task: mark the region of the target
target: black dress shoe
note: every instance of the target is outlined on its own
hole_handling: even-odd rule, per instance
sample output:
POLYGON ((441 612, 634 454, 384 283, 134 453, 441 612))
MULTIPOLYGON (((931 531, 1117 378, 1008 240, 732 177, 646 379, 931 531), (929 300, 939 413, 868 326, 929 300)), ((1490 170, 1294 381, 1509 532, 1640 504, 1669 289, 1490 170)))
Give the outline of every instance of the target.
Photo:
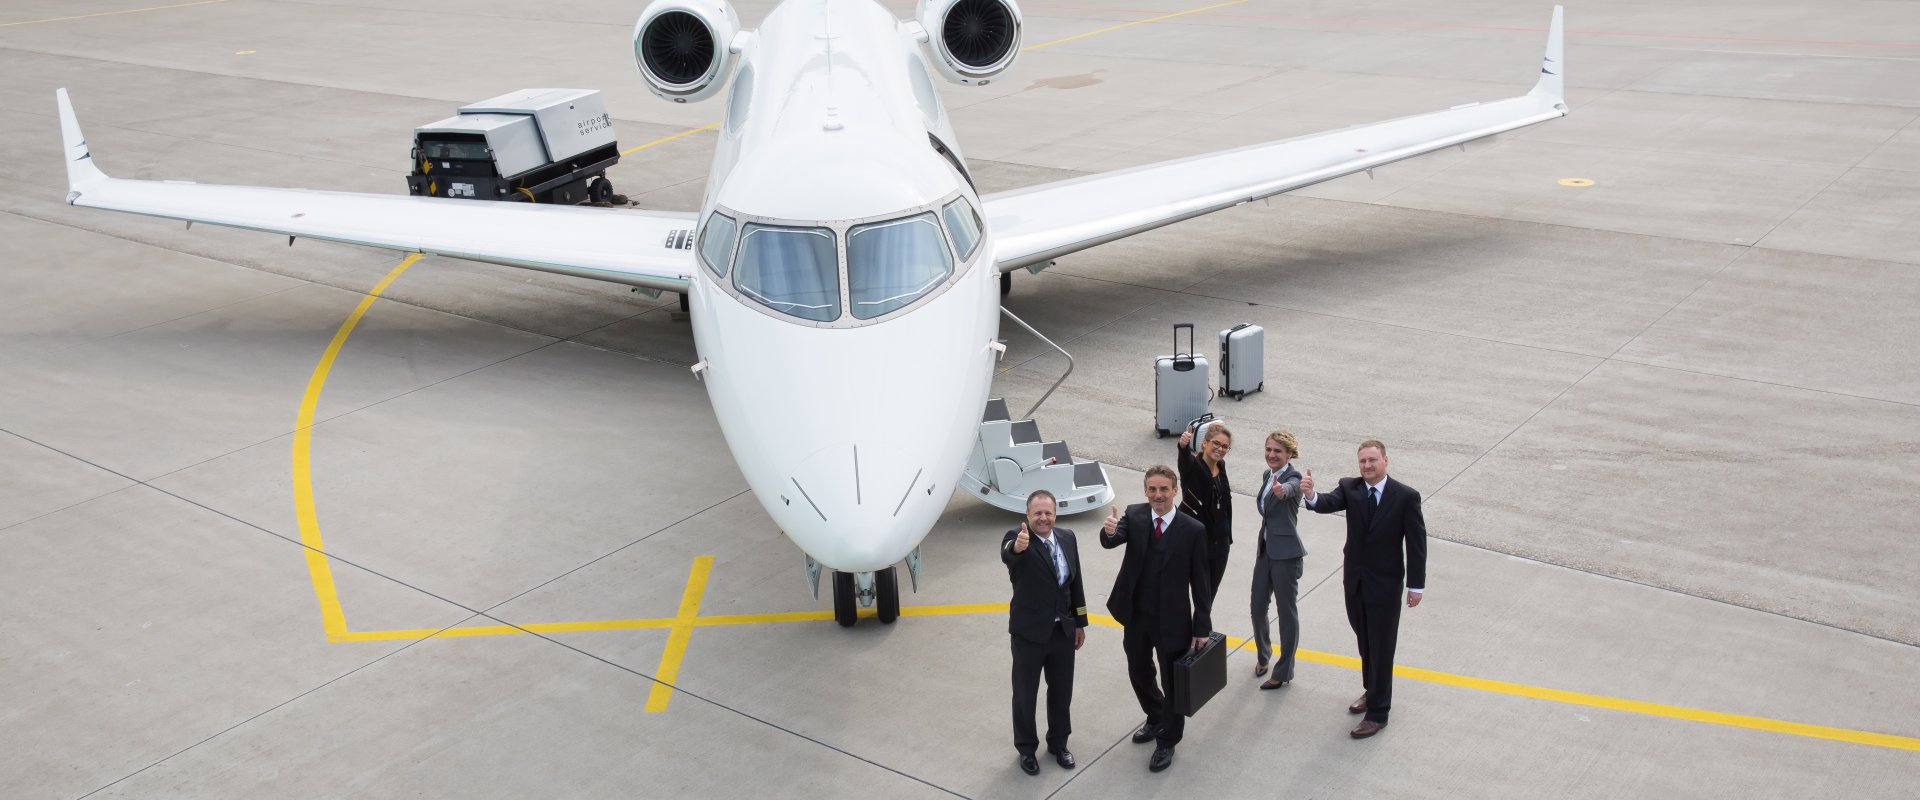
POLYGON ((1020 765, 1023 771, 1032 776, 1036 776, 1040 773, 1038 762, 1035 756, 1030 754, 1020 755, 1020 765))
POLYGON ((1048 752, 1054 756, 1057 764, 1064 769, 1072 769, 1076 767, 1076 762, 1072 753, 1064 748, 1057 750, 1049 749, 1048 752))
POLYGON ((1145 723, 1133 733, 1131 738, 1133 743, 1147 743, 1155 740, 1160 732, 1160 726, 1149 722, 1145 723))
POLYGON ((1158 772, 1163 771, 1169 767, 1173 761, 1174 749, 1170 747, 1157 747, 1151 757, 1149 764, 1150 772, 1158 772))

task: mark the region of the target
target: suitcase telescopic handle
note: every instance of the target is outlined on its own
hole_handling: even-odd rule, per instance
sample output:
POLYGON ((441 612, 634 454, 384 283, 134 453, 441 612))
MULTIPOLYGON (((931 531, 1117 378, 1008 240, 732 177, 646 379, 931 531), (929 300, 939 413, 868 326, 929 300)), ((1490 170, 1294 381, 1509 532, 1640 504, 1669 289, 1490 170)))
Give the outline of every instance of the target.
POLYGON ((1194 351, 1194 325, 1190 323, 1177 323, 1173 325, 1174 331, 1174 349, 1176 361, 1182 358, 1191 362, 1194 351), (1188 347, 1183 351, 1179 345, 1179 333, 1184 328, 1188 335, 1188 347))

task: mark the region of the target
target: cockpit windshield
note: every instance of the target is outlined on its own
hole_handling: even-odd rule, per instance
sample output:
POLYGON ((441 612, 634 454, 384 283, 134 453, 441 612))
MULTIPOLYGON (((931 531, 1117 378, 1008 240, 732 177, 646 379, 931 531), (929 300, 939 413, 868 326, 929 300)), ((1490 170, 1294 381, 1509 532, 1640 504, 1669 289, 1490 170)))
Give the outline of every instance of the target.
POLYGON ((813 321, 832 321, 841 315, 837 250, 834 232, 827 228, 793 228, 748 223, 738 245, 733 281, 736 287, 755 300, 778 311, 813 321))
POLYGON ((953 271, 953 259, 934 213, 925 213, 904 218, 852 227, 847 236, 848 283, 853 316, 859 319, 871 319, 905 306, 942 284, 953 271))

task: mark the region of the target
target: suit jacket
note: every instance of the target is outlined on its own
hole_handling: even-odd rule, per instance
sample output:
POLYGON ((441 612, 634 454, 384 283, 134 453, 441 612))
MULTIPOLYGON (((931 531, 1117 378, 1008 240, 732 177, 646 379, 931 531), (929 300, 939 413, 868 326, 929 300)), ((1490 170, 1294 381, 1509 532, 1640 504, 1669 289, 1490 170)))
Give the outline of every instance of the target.
POLYGON ((1319 492, 1311 509, 1322 514, 1346 510, 1346 542, 1343 554, 1343 581, 1350 593, 1357 588, 1362 594, 1382 599, 1393 598, 1395 602, 1404 586, 1425 587, 1426 531, 1419 492, 1389 476, 1383 482, 1379 507, 1373 508, 1364 480, 1358 477, 1341 479, 1332 491, 1319 492))
POLYGON ((1055 566, 1040 546, 1040 536, 1029 533, 1029 546, 1025 552, 1015 552, 1013 547, 1019 529, 1009 530, 1003 538, 1001 557, 1008 569, 1013 595, 1009 605, 1009 633, 1038 644, 1046 644, 1058 615, 1064 615, 1066 631, 1087 626, 1089 622, 1076 539, 1072 530, 1055 527, 1047 546, 1060 548, 1068 565, 1068 608, 1060 609, 1061 591, 1055 566))
POLYGON ((1271 471, 1263 475, 1263 483, 1256 491, 1256 505, 1262 517, 1261 544, 1267 558, 1279 560, 1304 557, 1307 553, 1298 532, 1297 518, 1302 496, 1300 489, 1301 473, 1289 462, 1279 473, 1282 488, 1277 493, 1270 490, 1273 478, 1271 471))
MULTIPOLYGON (((1191 638, 1211 636, 1210 605, 1212 594, 1207 558, 1206 529, 1199 521, 1175 509, 1163 537, 1161 552, 1161 582, 1158 605, 1154 610, 1155 627, 1147 632, 1154 646, 1176 651, 1188 648, 1191 638)), ((1112 616, 1125 627, 1133 624, 1135 597, 1150 554, 1149 541, 1153 536, 1152 509, 1145 503, 1128 506, 1112 535, 1102 533, 1100 539, 1103 548, 1127 547, 1106 607, 1112 616)))

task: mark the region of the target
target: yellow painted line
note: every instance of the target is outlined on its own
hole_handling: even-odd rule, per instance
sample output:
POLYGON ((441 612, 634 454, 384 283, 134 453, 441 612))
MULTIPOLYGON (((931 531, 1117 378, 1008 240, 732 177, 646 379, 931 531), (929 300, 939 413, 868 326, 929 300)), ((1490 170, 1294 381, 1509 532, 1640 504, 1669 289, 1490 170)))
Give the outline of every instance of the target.
POLYGON ((714 129, 720 124, 716 122, 657 139, 635 147, 622 151, 620 155, 624 156, 697 133, 714 129))
POLYGON ((663 712, 667 709, 680 666, 685 653, 713 563, 713 557, 704 555, 695 558, 680 605, 659 664, 645 710, 650 713, 663 712))
POLYGON ((1091 31, 1033 45, 1023 48, 1022 53, 1081 39, 1112 31, 1217 9, 1242 4, 1249 0, 1229 0, 1229 1, 1203 7, 1117 24, 1091 31))
POLYGON ((197 2, 191 2, 160 6, 59 17, 6 23, 0 23, 0 28, 29 25, 129 14, 141 13, 187 7, 227 2, 227 0, 197 0, 197 2))
POLYGON ((1564 178, 1556 182, 1560 185, 1571 187, 1586 187, 1595 185, 1595 181, 1591 179, 1581 178, 1564 178))
POLYGON ((324 631, 330 641, 342 641, 347 628, 321 535, 315 505, 311 473, 311 451, 312 429, 319 399, 332 366, 351 333, 382 292, 422 256, 416 253, 405 258, 394 268, 366 295, 338 328, 311 375, 299 408, 292 444, 292 478, 297 523, 310 576, 322 616, 324 631))

